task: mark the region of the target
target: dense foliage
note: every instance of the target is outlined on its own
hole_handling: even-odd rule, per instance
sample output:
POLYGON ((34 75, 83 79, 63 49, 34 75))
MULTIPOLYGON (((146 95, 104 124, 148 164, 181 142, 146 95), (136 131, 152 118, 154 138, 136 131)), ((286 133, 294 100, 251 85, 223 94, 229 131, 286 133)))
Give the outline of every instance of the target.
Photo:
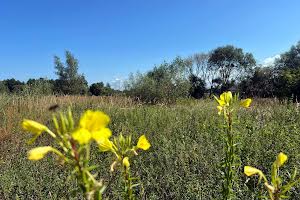
POLYGON ((54 56, 54 65, 58 78, 54 80, 49 80, 44 78, 36 79, 29 79, 26 83, 13 79, 15 78, 0 81, 0 93, 5 93, 43 95, 55 94, 62 95, 83 95, 106 96, 118 94, 122 94, 130 96, 140 101, 148 103, 171 103, 181 98, 186 98, 191 97, 197 99, 214 94, 219 94, 227 90, 238 92, 243 96, 267 98, 270 97, 289 98, 298 101, 300 94, 300 41, 286 52, 281 54, 273 64, 269 66, 263 66, 256 63, 255 59, 251 53, 245 52, 240 48, 230 45, 219 47, 207 53, 197 53, 187 58, 177 57, 173 60, 169 62, 164 62, 145 73, 141 73, 131 74, 125 83, 123 91, 119 91, 102 82, 93 83, 88 87, 87 82, 84 75, 79 73, 79 61, 67 50, 65 54, 66 59, 65 63, 61 62, 60 57, 54 56))
POLYGON ((148 103, 173 102, 177 99, 181 97, 188 97, 188 94, 190 86, 189 82, 185 73, 187 62, 178 56, 177 58, 170 63, 166 62, 158 66, 154 67, 154 69, 145 74, 137 74, 136 76, 132 75, 129 79, 126 85, 126 89, 129 95, 135 97, 144 102, 148 103))
POLYGON ((112 88, 111 87, 109 84, 104 85, 103 81, 98 83, 93 83, 89 88, 89 92, 91 95, 98 96, 107 96, 112 95, 117 92, 118 91, 116 91, 112 88))

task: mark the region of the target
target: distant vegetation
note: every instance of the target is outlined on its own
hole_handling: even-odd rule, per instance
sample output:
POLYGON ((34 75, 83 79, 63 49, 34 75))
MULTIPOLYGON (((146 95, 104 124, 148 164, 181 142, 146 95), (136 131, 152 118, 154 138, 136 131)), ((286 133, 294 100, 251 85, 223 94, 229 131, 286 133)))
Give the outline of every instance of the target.
POLYGON ((29 79, 26 83, 13 79, 9 79, 0 81, 0 93, 38 95, 90 95, 99 96, 126 95, 147 103, 171 103, 181 98, 194 98, 198 99, 213 94, 219 94, 224 91, 229 90, 240 93, 242 96, 267 98, 271 97, 288 98, 296 101, 300 94, 300 41, 286 52, 282 54, 271 66, 263 66, 257 63, 253 55, 245 52, 241 49, 230 45, 219 47, 207 53, 197 53, 187 58, 177 57, 172 61, 163 63, 154 67, 152 70, 142 74, 141 73, 131 74, 124 84, 124 90, 120 91, 112 88, 111 86, 100 81, 89 86, 84 75, 79 73, 79 61, 67 50, 65 54, 65 62, 62 62, 60 58, 56 56, 54 58, 54 65, 57 77, 55 80, 42 78, 36 79, 29 79))
POLYGON ((31 78, 25 83, 20 81, 13 78, 0 81, 0 93, 27 95, 83 95, 106 96, 116 94, 121 92, 114 89, 108 84, 104 85, 104 82, 94 83, 89 87, 84 75, 78 73, 79 67, 79 62, 69 51, 65 51, 65 62, 64 64, 58 56, 54 56, 54 66, 56 71, 57 79, 47 79, 43 78, 35 79, 31 78))

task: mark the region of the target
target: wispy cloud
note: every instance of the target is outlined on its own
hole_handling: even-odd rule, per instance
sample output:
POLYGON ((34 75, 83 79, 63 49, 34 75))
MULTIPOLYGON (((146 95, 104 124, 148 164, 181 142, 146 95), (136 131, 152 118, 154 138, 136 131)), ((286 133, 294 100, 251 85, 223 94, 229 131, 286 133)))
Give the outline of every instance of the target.
POLYGON ((124 88, 124 82, 126 79, 125 77, 117 76, 115 76, 113 80, 112 79, 111 84, 112 88, 119 90, 123 90, 124 88))
POLYGON ((265 58, 262 62, 262 66, 266 67, 267 66, 272 66, 275 62, 276 59, 280 58, 280 55, 279 54, 269 57, 265 58))

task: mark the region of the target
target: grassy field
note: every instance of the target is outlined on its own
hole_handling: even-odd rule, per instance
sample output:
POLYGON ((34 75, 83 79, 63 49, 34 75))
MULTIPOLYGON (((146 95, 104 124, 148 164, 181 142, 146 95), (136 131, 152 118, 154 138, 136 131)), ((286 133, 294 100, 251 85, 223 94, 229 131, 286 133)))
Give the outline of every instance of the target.
MULTIPOLYGON (((66 110, 68 106, 72 107, 76 119, 80 118, 80 113, 87 109, 98 109, 107 113, 112 119, 110 126, 115 136, 121 133, 132 134, 135 139, 141 134, 145 133, 152 145, 149 151, 142 152, 132 163, 132 172, 141 178, 142 186, 138 191, 141 199, 221 199, 221 179, 220 163, 224 154, 222 138, 224 134, 219 124, 221 120, 216 111, 216 103, 211 100, 204 100, 196 101, 188 100, 179 102, 175 105, 167 106, 163 105, 149 106, 138 104, 127 98, 108 97, 104 98, 98 97, 18 97, 0 96, 0 199, 82 199, 76 192, 76 182, 67 178, 68 168, 57 163, 51 155, 38 162, 27 161, 26 152, 34 146, 25 143, 31 137, 20 129, 20 124, 23 118, 33 119, 51 126, 50 120, 53 113, 47 109, 54 104, 60 104, 60 110, 66 110)), ((253 105, 247 111, 243 110, 239 113, 239 122, 234 126, 240 142, 238 145, 241 162, 241 166, 238 170, 239 180, 235 188, 238 199, 256 199, 261 187, 257 185, 257 178, 246 178, 242 171, 244 165, 251 165, 263 170, 266 174, 270 174, 270 168, 278 153, 283 150, 290 158, 283 169, 284 176, 289 176, 288 172, 296 166, 300 169, 300 112, 294 104, 280 103, 273 100, 254 100, 253 105)), ((93 163, 100 165, 99 174, 108 186, 105 194, 107 199, 122 199, 117 195, 123 191, 122 182, 118 174, 113 176, 109 174, 110 155, 98 153, 96 147, 93 151, 93 163)), ((37 144, 49 145, 49 138, 44 135, 38 139, 37 144)), ((292 194, 292 199, 300 199, 300 190, 294 190, 292 194)))

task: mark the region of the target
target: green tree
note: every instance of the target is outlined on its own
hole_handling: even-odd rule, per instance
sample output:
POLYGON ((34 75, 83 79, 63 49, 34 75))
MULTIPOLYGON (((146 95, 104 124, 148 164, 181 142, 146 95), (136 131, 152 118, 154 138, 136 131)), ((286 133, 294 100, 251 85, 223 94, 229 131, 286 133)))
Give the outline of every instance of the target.
POLYGON ((264 98, 269 97, 274 97, 275 92, 274 75, 274 68, 270 67, 257 67, 252 75, 250 75, 242 81, 240 82, 239 87, 240 94, 244 95, 245 96, 260 97, 264 98))
POLYGON ((190 87, 190 83, 188 79, 187 68, 187 61, 179 57, 178 57, 170 63, 165 62, 158 66, 156 66, 150 71, 148 73, 142 74, 131 75, 127 82, 125 88, 127 92, 130 95, 144 102, 149 103, 170 103, 175 102, 177 98, 184 97, 188 97, 190 87))
POLYGON ((13 78, 9 79, 7 79, 3 81, 3 82, 7 88, 10 93, 18 93, 22 91, 24 87, 25 83, 24 85, 24 82, 22 82, 13 78))
POLYGON ((73 95, 78 94, 86 94, 88 89, 87 81, 85 79, 84 75, 78 73, 79 66, 78 61, 69 51, 66 51, 65 54, 66 60, 65 64, 61 62, 60 58, 58 56, 54 56, 54 63, 56 71, 56 76, 57 74, 58 78, 55 82, 55 91, 58 93, 73 95))
POLYGON ((221 89, 222 91, 227 90, 232 82, 232 80, 239 81, 249 73, 252 71, 256 64, 256 61, 251 53, 243 53, 243 49, 235 47, 231 45, 226 45, 228 46, 219 47, 213 50, 211 53, 208 61, 210 70, 215 72, 221 80, 222 84, 221 89))
POLYGON ((109 96, 115 94, 116 94, 117 91, 116 91, 112 88, 111 87, 109 83, 108 82, 105 86, 103 82, 98 82, 100 83, 94 83, 89 87, 89 91, 91 95, 98 96, 109 96))
POLYGON ((276 68, 276 92, 277 96, 282 97, 293 97, 294 100, 299 99, 300 95, 300 40, 297 44, 292 46, 289 51, 285 52, 286 53, 281 54, 280 58, 276 60, 275 64, 276 68))
POLYGON ((100 83, 93 83, 89 88, 89 92, 92 94, 90 95, 99 96, 103 94, 104 83, 102 82, 98 82, 100 83))
POLYGON ((198 99, 202 98, 204 95, 206 89, 205 87, 205 83, 203 79, 202 81, 202 79, 198 77, 193 74, 192 73, 189 77, 190 85, 191 85, 190 90, 189 92, 191 97, 198 99))

